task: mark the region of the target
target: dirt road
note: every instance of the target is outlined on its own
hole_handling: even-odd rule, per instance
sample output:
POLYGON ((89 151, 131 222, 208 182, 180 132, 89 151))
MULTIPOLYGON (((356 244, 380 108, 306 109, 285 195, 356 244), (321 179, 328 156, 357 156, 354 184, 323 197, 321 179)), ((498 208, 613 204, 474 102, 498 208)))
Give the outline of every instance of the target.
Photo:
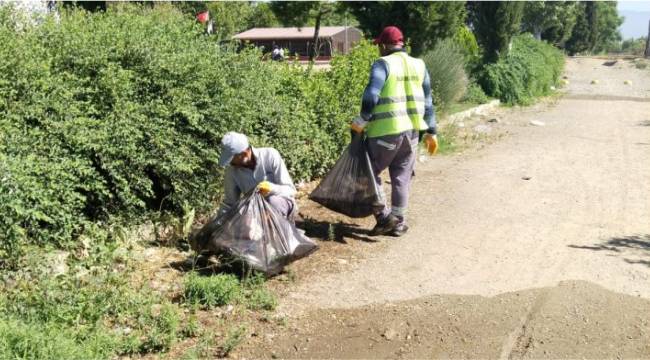
POLYGON ((480 131, 509 135, 478 151, 436 158, 419 165, 409 207, 411 230, 405 237, 381 239, 384 246, 345 271, 301 281, 282 302, 281 312, 291 315, 286 331, 258 340, 241 350, 240 356, 271 357, 417 357, 530 358, 585 357, 589 358, 618 357, 650 358, 650 71, 636 69, 630 61, 620 61, 612 66, 603 65, 604 59, 568 59, 566 73, 569 83, 565 96, 554 104, 521 109, 502 110, 496 123, 484 123, 480 131))

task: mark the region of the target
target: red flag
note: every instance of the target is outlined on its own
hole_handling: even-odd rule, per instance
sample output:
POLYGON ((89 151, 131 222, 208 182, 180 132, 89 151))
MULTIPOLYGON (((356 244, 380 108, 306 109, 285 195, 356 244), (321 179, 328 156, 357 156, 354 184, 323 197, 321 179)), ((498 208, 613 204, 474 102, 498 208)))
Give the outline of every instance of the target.
POLYGON ((201 23, 206 23, 209 19, 209 12, 207 11, 203 11, 205 12, 198 13, 196 16, 197 21, 201 23))

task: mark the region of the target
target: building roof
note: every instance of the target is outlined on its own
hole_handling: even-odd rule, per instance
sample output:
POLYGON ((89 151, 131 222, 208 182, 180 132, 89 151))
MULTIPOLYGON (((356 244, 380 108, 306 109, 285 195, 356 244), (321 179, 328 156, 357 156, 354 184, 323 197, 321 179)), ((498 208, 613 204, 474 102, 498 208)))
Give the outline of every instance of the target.
MULTIPOLYGON (((264 40, 287 39, 309 39, 313 38, 314 32, 314 27, 304 27, 300 28, 296 27, 288 27, 286 28, 254 28, 243 32, 233 36, 234 39, 251 40, 264 40)), ((360 31, 354 27, 336 26, 322 26, 319 31, 319 37, 331 37, 346 30, 346 27, 349 30, 360 31)))

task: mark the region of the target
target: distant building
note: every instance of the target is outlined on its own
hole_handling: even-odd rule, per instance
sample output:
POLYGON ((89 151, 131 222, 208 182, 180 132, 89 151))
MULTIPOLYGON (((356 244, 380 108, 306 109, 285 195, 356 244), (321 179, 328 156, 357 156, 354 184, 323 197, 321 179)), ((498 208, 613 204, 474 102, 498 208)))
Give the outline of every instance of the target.
MULTIPOLYGON (((314 27, 304 27, 300 28, 295 27, 291 28, 254 28, 235 35, 232 39, 237 39, 251 43, 258 47, 262 47, 264 52, 270 52, 275 45, 288 50, 287 55, 292 56, 297 53, 301 59, 308 58, 313 39, 314 31, 314 27)), ((337 26, 325 26, 319 28, 319 48, 318 59, 323 60, 330 59, 333 54, 338 53, 346 54, 356 44, 362 39, 362 35, 361 31, 353 27, 337 26)))

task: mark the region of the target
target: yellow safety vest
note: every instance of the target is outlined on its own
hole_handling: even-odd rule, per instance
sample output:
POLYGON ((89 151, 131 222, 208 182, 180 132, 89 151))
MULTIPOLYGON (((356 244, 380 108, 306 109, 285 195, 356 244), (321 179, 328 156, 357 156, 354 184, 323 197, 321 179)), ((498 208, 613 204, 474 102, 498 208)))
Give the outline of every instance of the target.
POLYGON ((372 111, 373 117, 366 129, 367 136, 372 138, 387 135, 397 134, 409 130, 424 130, 429 127, 424 121, 424 115, 425 101, 422 86, 425 75, 425 65, 423 61, 409 56, 404 52, 400 51, 381 58, 387 63, 389 75, 380 93, 378 102, 372 111))

